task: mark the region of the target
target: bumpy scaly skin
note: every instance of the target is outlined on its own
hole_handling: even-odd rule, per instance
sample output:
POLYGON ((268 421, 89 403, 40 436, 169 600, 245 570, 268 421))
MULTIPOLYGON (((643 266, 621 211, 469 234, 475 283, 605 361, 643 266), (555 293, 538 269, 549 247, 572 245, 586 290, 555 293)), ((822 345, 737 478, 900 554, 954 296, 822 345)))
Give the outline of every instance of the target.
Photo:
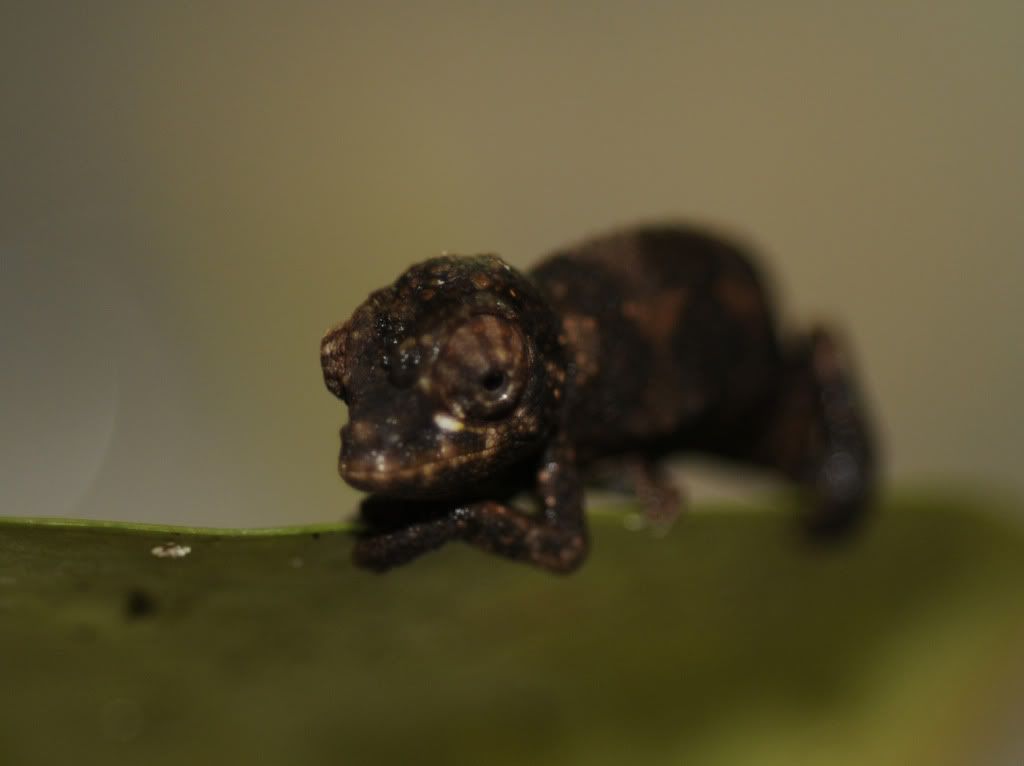
POLYGON ((678 510, 679 493, 663 479, 656 462, 668 452, 698 451, 775 470, 808 490, 806 527, 819 535, 836 535, 856 525, 872 498, 876 474, 873 444, 848 360, 836 336, 820 329, 784 345, 777 338, 770 298, 748 257, 732 243, 693 229, 653 226, 602 237, 550 256, 526 277, 495 256, 439 257, 411 267, 392 286, 375 292, 346 322, 328 331, 320 346, 326 386, 349 405, 350 422, 343 428, 339 472, 351 485, 374 493, 362 506, 368 530, 354 548, 357 564, 385 571, 455 539, 559 573, 578 568, 588 552, 582 485, 600 475, 631 485, 656 521, 670 520, 678 510), (529 513, 512 506, 509 497, 528 488, 539 497, 540 509, 529 513))

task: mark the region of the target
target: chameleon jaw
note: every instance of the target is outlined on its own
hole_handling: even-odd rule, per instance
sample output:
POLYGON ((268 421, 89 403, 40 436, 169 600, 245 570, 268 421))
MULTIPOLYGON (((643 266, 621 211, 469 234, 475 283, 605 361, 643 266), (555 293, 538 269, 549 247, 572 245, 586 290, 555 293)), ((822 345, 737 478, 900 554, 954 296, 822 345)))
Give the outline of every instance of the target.
POLYGON ((418 493, 428 489, 443 476, 471 464, 485 463, 499 451, 500 444, 468 453, 441 459, 425 461, 411 465, 396 465, 384 455, 379 453, 369 460, 339 460, 339 474, 351 486, 365 491, 383 494, 394 494, 408 488, 411 493, 418 493))

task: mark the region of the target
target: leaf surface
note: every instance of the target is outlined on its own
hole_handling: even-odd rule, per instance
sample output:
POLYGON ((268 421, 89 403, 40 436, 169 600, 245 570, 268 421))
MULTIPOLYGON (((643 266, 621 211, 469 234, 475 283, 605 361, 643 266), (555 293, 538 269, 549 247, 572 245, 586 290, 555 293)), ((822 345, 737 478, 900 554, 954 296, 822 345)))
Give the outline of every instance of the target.
POLYGON ((970 762, 990 733, 1024 629, 1024 535, 1009 521, 968 500, 889 501, 863 536, 851 544, 823 550, 799 543, 789 509, 696 510, 662 538, 625 529, 618 514, 596 515, 592 557, 576 575, 561 579, 456 545, 382 577, 357 570, 350 565, 351 531, 343 526, 244 532, 32 520, 0 521, 0 763, 402 763, 885 764, 970 762))

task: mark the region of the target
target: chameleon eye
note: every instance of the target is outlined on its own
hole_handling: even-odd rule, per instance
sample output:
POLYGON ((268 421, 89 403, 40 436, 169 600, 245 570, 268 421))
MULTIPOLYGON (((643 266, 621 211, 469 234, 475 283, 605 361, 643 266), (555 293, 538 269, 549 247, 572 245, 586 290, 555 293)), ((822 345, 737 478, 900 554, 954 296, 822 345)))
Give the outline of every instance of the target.
POLYGON ((496 391, 503 387, 506 379, 503 371, 499 370, 490 370, 481 380, 481 384, 487 391, 496 391))
POLYGON ((518 401, 526 382, 528 362, 527 345, 519 329, 512 323, 492 315, 480 315, 470 319, 455 329, 444 346, 433 369, 434 380, 446 403, 456 414, 485 419, 497 418, 512 410, 518 401))

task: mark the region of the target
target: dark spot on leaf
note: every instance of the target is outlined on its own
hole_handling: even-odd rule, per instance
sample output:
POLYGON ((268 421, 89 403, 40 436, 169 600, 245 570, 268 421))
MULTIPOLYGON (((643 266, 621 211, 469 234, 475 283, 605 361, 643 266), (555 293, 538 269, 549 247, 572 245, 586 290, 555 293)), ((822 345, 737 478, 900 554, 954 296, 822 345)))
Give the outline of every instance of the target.
POLYGON ((321 533, 317 532, 315 532, 311 534, 311 538, 314 540, 319 540, 321 536, 321 533))
POLYGON ((149 593, 142 589, 132 589, 127 595, 125 602, 125 614, 128 619, 138 619, 152 616, 157 610, 157 604, 155 598, 149 593))
POLYGON ((75 639, 84 643, 93 643, 97 637, 95 629, 91 626, 87 625, 76 625, 73 630, 72 633, 75 639))

